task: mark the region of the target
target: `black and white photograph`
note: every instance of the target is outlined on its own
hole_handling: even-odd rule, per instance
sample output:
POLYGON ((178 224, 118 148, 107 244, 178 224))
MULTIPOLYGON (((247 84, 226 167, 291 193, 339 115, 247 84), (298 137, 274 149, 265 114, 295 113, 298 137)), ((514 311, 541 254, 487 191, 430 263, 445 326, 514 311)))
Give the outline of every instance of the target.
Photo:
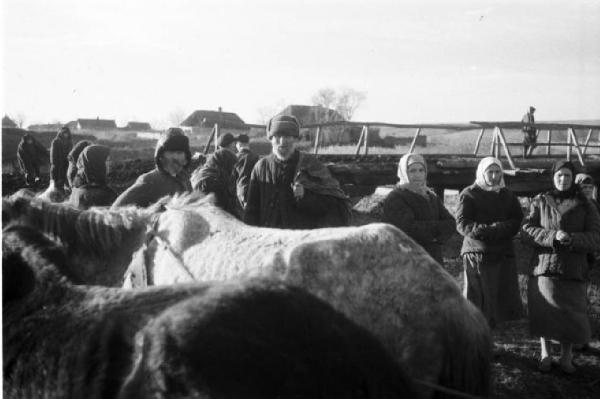
POLYGON ((1 2, 2 128, 2 396, 6 398, 111 398, 302 399, 457 398, 591 399, 600 397, 600 0, 519 0, 5 0, 1 2))

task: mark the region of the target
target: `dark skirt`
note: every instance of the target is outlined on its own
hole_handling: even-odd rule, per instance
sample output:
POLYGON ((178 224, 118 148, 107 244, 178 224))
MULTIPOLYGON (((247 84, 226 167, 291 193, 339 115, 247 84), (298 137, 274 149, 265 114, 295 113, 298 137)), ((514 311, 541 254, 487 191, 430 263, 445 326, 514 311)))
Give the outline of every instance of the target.
POLYGON ((554 339, 561 342, 581 344, 591 341, 591 328, 587 312, 586 282, 571 280, 562 280, 556 277, 534 276, 529 279, 528 286, 528 302, 530 331, 533 336, 554 339))
POLYGON ((463 258, 464 273, 465 277, 463 295, 479 308, 486 318, 490 327, 495 327, 498 323, 522 318, 522 305, 519 290, 516 264, 514 256, 476 253, 464 253, 463 258))

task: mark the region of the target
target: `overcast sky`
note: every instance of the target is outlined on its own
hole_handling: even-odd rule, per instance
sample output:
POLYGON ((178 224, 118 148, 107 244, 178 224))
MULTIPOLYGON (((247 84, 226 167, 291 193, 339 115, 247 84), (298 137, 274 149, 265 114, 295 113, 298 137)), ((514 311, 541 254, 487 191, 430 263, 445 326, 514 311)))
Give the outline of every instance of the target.
POLYGON ((354 120, 396 122, 465 122, 471 120, 519 120, 529 105, 536 105, 538 120, 600 119, 600 0, 520 0, 404 1, 394 0, 344 1, 322 0, 289 1, 179 0, 2 0, 3 113, 25 115, 25 125, 97 117, 116 120, 120 126, 130 120, 147 121, 158 127, 168 127, 172 113, 218 108, 238 113, 247 123, 260 122, 260 109, 277 109, 289 104, 309 104, 313 94, 322 87, 347 87, 366 92, 366 100, 356 113, 354 120))

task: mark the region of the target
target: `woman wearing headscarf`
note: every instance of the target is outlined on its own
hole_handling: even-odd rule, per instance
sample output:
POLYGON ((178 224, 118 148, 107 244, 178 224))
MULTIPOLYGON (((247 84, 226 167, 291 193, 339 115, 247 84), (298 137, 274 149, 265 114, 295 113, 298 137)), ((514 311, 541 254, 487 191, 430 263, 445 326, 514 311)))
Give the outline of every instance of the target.
POLYGON ((68 155, 72 148, 72 139, 70 130, 67 126, 63 126, 58 132, 56 136, 51 143, 50 154, 51 163, 50 176, 55 190, 62 191, 67 183, 68 155))
POLYGON ((77 174, 77 161, 79 156, 85 147, 90 146, 91 142, 87 140, 83 140, 75 144, 69 153, 67 158, 68 158, 67 180, 70 188, 73 189, 74 185, 74 179, 77 174))
POLYGON ((478 163, 475 182, 460 193, 456 215, 457 231, 464 237, 461 251, 464 273, 464 284, 463 295, 480 309, 492 328, 504 321, 522 318, 522 306, 519 292, 517 271, 513 239, 519 230, 523 215, 518 199, 504 184, 502 164, 496 157, 485 157, 478 163))
POLYGON ((72 205, 80 209, 86 209, 92 206, 110 206, 116 197, 116 193, 106 184, 107 169, 106 165, 110 150, 108 147, 101 145, 89 145, 83 149, 77 160, 77 173, 74 180, 75 184, 73 188, 69 201, 72 205))
MULTIPOLYGON (((592 203, 598 212, 600 213, 600 202, 598 202, 598 188, 595 186, 594 181, 591 175, 583 173, 576 174, 575 182, 581 191, 592 203)), ((588 260, 590 267, 600 266, 600 247, 594 252, 588 254, 588 260)))
POLYGON ((404 155, 399 161, 398 172, 399 182, 394 190, 388 194, 383 205, 383 222, 389 223, 401 229, 425 249, 438 263, 443 264, 441 247, 452 235, 455 231, 455 220, 445 207, 442 200, 426 185, 427 173, 427 168, 425 160, 421 155, 412 153, 404 155))
POLYGON ((575 372, 572 360, 572 344, 584 344, 590 340, 591 329, 587 313, 586 282, 588 269, 587 254, 600 247, 600 216, 594 206, 585 197, 574 183, 575 169, 572 163, 567 161, 559 161, 552 168, 553 189, 534 198, 522 229, 524 240, 532 246, 534 251, 531 261, 532 271, 528 285, 528 303, 531 335, 540 336, 541 352, 540 370, 545 371, 551 370, 552 359, 547 340, 552 339, 559 341, 561 345, 561 355, 559 363, 562 370, 569 374, 575 372))

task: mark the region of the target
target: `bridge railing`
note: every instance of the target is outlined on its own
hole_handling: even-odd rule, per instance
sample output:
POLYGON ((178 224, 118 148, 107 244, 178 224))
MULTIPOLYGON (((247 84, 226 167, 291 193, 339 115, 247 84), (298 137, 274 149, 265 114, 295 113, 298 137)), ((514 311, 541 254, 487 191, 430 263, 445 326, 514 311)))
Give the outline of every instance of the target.
MULTIPOLYGON (((443 129, 451 131, 479 130, 475 143, 473 154, 479 155, 481 141, 486 131, 492 130, 492 139, 489 154, 498 158, 501 154, 501 148, 511 168, 517 169, 510 148, 523 146, 523 142, 507 142, 503 129, 520 129, 524 126, 522 122, 503 121, 472 121, 468 123, 456 124, 429 124, 425 123, 413 124, 401 124, 381 122, 333 121, 303 125, 303 129, 315 128, 316 130, 313 153, 318 154, 326 127, 336 127, 361 126, 361 132, 355 148, 355 155, 369 155, 369 133, 371 127, 387 127, 407 129, 416 129, 408 151, 410 153, 414 151, 419 136, 427 129, 443 129)), ((546 135, 546 141, 543 145, 538 142, 537 147, 546 146, 546 155, 550 155, 550 147, 566 147, 566 158, 570 161, 574 150, 581 165, 585 166, 585 156, 588 148, 600 148, 600 125, 568 123, 549 123, 541 122, 534 125, 538 136, 545 131, 546 135), (560 131, 567 131, 567 142, 552 142, 552 133, 560 131), (576 134, 576 129, 587 129, 587 134, 584 142, 580 144, 576 134), (591 142, 594 132, 597 132, 597 145, 591 142)), ((220 128, 216 122, 205 148, 206 153, 213 139, 216 150, 220 128)), ((244 124, 248 128, 265 128, 265 125, 257 124, 244 124)))

